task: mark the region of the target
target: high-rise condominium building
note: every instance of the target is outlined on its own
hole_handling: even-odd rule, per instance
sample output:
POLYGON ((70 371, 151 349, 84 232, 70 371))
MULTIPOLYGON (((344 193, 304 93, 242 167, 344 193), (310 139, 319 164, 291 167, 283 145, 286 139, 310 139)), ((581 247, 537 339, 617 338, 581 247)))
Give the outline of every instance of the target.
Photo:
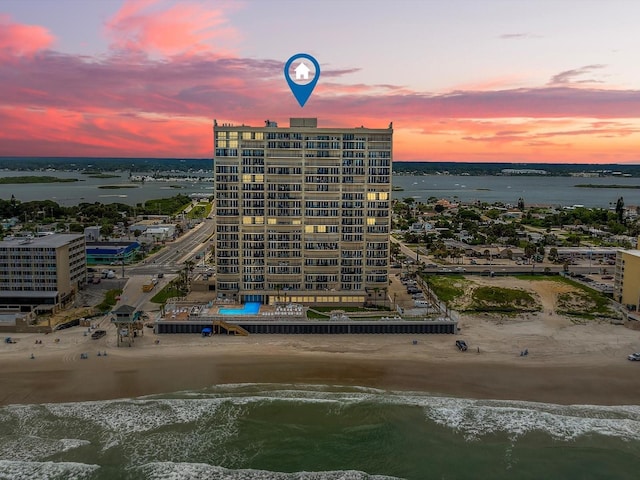
POLYGON ((235 126, 214 123, 215 158, 216 288, 218 297, 266 303, 281 301, 328 304, 362 304, 366 302, 382 303, 386 297, 389 277, 391 209, 392 125, 385 129, 353 128, 318 128, 316 118, 291 118, 289 128, 279 128, 275 122, 266 121, 264 127, 235 126))
POLYGON ((38 311, 54 311, 72 302, 79 288, 86 279, 85 236, 80 234, 55 234, 32 238, 16 238, 0 241, 0 310, 25 312, 38 311))

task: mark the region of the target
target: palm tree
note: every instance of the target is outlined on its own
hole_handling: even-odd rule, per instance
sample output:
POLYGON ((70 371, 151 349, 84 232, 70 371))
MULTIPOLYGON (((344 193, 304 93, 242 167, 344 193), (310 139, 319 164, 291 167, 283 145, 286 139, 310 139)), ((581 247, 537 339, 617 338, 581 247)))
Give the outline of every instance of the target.
POLYGON ((278 303, 280 302, 280 298, 282 287, 282 285, 281 284, 277 284, 276 287, 277 292, 276 303, 278 303))
POLYGON ((180 273, 180 289, 185 295, 189 290, 191 274, 194 268, 195 264, 192 260, 187 260, 184 264, 184 269, 180 273))

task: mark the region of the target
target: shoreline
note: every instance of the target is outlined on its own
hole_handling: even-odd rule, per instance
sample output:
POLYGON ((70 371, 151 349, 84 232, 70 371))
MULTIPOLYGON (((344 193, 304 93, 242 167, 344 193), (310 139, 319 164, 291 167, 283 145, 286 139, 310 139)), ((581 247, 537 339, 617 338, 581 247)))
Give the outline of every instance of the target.
POLYGON ((114 332, 97 342, 82 336, 83 330, 64 332, 58 344, 48 337, 44 345, 31 345, 31 338, 22 337, 12 353, 10 344, 0 349, 3 368, 0 372, 0 404, 35 404, 109 400, 201 389, 214 385, 245 383, 312 384, 373 387, 384 390, 422 392, 430 395, 478 399, 526 401, 558 404, 637 405, 640 382, 636 362, 630 362, 620 355, 629 348, 624 344, 613 355, 609 352, 573 353, 550 358, 541 346, 529 341, 532 354, 527 359, 485 344, 479 354, 473 348, 463 354, 453 348, 455 335, 376 335, 270 336, 232 337, 222 336, 205 338, 187 335, 146 335, 131 347, 114 347, 114 332), (97 356, 97 351, 108 351, 108 356, 97 356), (80 359, 81 352, 87 352, 89 359, 80 359), (161 345, 153 344, 156 338, 160 339, 161 345), (33 350, 35 359, 28 358, 33 350))

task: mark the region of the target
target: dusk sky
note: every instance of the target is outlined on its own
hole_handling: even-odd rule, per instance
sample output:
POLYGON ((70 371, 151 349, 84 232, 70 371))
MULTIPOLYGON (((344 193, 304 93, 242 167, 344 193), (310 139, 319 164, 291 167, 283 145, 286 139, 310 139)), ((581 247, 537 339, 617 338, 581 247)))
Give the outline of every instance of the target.
POLYGON ((633 0, 507 0, 501 1, 449 0, 382 1, 374 0, 259 0, 249 1, 191 0, 0 0, 0 156, 67 156, 212 158, 212 123, 217 122, 262 126, 267 118, 287 127, 290 117, 317 117, 320 127, 356 127, 384 128, 394 122, 394 160, 607 163, 640 163, 640 2, 633 0), (303 109, 298 105, 283 76, 284 63, 295 53, 308 53, 318 60, 322 72, 318 85, 303 109))

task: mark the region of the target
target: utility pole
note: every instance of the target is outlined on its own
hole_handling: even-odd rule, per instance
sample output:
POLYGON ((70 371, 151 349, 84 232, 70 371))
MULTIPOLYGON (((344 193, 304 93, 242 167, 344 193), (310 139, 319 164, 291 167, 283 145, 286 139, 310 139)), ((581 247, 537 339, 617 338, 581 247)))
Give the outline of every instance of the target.
POLYGON ((125 270, 124 253, 124 248, 120 253, 122 269, 122 278, 125 278, 125 270))

